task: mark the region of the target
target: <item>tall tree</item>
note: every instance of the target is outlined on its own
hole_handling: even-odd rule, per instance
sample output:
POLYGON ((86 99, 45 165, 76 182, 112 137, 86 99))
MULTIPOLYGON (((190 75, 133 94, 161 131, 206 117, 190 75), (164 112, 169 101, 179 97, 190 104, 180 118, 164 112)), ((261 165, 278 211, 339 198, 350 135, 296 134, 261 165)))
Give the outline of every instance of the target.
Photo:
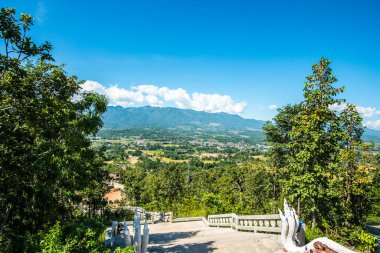
MULTIPOLYGON (((106 174, 101 168, 102 161, 98 153, 91 149, 88 135, 96 133, 102 125, 101 115, 106 109, 106 101, 104 97, 91 93, 81 93, 77 78, 69 75, 59 66, 54 65, 50 54, 51 46, 48 42, 41 45, 35 44, 27 34, 33 24, 33 19, 28 15, 23 14, 16 20, 16 9, 2 8, 0 15, 0 38, 5 45, 0 54, 0 215, 0 248, 7 252, 22 252, 28 235, 33 235, 46 224, 50 224, 71 214, 75 206, 80 204, 86 194, 80 194, 95 185, 94 181, 104 182, 106 174)), ((102 196, 88 196, 88 198, 98 199, 102 196)))
POLYGON ((318 64, 312 66, 312 74, 306 77, 304 89, 304 100, 301 105, 301 112, 294 117, 291 121, 293 125, 289 135, 291 139, 289 146, 292 152, 288 159, 290 176, 286 186, 285 191, 292 201, 299 198, 303 204, 303 213, 309 220, 313 220, 313 224, 321 224, 323 218, 328 216, 328 210, 325 203, 330 201, 328 192, 330 180, 336 173, 340 147, 339 142, 341 138, 341 133, 339 116, 335 112, 330 109, 331 106, 342 103, 341 99, 335 97, 343 91, 343 87, 335 88, 333 85, 337 80, 330 67, 331 62, 327 59, 321 58, 318 64))
POLYGON ((330 233, 343 235, 353 226, 360 225, 363 219, 370 209, 373 176, 368 165, 362 162, 362 146, 361 137, 364 131, 361 118, 354 105, 348 104, 342 105, 343 99, 339 99, 338 95, 344 91, 342 87, 335 88, 334 84, 337 80, 333 74, 329 60, 322 57, 318 64, 312 66, 313 73, 306 78, 304 90, 304 101, 294 106, 288 105, 281 109, 274 119, 274 124, 268 123, 264 128, 268 141, 272 142, 274 147, 271 153, 271 158, 275 167, 279 171, 283 196, 289 197, 291 202, 301 204, 301 216, 307 221, 312 221, 312 225, 321 228, 330 233), (332 109, 341 104, 344 108, 342 112, 332 109))

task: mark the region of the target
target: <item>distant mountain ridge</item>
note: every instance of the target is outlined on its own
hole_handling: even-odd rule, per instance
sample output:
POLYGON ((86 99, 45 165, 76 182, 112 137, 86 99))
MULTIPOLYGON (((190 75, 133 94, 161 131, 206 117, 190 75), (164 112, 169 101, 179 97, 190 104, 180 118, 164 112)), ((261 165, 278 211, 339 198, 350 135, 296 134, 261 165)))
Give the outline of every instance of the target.
MULTIPOLYGON (((211 113, 186 109, 181 109, 169 107, 153 107, 149 106, 139 107, 129 107, 125 108, 120 106, 109 106, 106 113, 103 114, 104 128, 182 128, 201 128, 207 130, 250 130, 261 131, 265 121, 252 119, 246 119, 236 115, 224 113, 211 113)), ((380 142, 380 131, 366 128, 363 139, 367 141, 371 141, 380 142)))
POLYGON ((104 128, 169 128, 190 127, 210 129, 246 130, 260 130, 266 121, 251 119, 245 119, 237 115, 222 113, 209 113, 201 111, 196 111, 188 109, 181 109, 169 107, 153 107, 149 106, 139 107, 129 107, 125 108, 120 106, 109 106, 103 116, 104 128))
POLYGON ((366 128, 364 133, 363 135, 363 139, 367 141, 372 141, 380 143, 380 131, 378 130, 377 130, 366 128))

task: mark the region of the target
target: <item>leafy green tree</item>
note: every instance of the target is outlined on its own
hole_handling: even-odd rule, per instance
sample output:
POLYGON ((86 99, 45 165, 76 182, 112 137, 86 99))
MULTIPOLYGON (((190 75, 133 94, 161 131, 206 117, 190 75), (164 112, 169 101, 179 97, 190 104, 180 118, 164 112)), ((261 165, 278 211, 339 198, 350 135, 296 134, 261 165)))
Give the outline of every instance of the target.
POLYGON ((106 109, 106 99, 96 94, 80 92, 80 84, 75 77, 68 75, 61 66, 54 65, 50 51, 52 47, 48 42, 37 46, 27 34, 34 21, 29 15, 23 14, 16 20, 16 9, 2 8, 0 15, 0 38, 5 45, 0 54, 0 208, 0 248, 6 252, 23 252, 28 237, 36 235, 39 230, 59 219, 70 218, 75 207, 79 206, 86 197, 88 201, 101 201, 102 189, 95 194, 88 194, 90 189, 101 189, 103 185, 94 182, 104 182, 107 175, 102 168, 102 157, 90 147, 91 143, 87 136, 96 133, 102 126, 101 115, 106 109))
POLYGON ((313 73, 306 78, 304 90, 304 101, 294 106, 288 105, 281 109, 274 119, 274 124, 268 123, 264 128, 268 140, 272 143, 274 147, 270 154, 272 163, 279 174, 282 194, 296 204, 300 204, 302 218, 333 237, 348 240, 352 231, 359 231, 364 219, 370 210, 371 202, 375 201, 373 192, 374 186, 373 181, 376 173, 372 172, 368 158, 364 158, 363 145, 361 138, 364 131, 361 118, 354 105, 346 104, 341 112, 333 110, 334 106, 339 105, 345 100, 337 98, 343 91, 342 87, 337 88, 333 86, 337 80, 333 74, 329 60, 322 57, 318 64, 312 66, 313 73))
MULTIPOLYGON (((341 207, 341 210, 350 209, 344 213, 347 215, 345 221, 349 224, 355 224, 359 225, 362 222, 363 216, 366 212, 365 210, 369 209, 369 202, 367 198, 371 196, 367 193, 371 180, 371 178, 367 170, 366 166, 360 166, 359 162, 360 162, 361 147, 362 142, 361 137, 364 132, 364 128, 362 124, 362 119, 356 109, 356 105, 347 104, 347 105, 340 115, 342 123, 343 139, 342 137, 341 164, 341 170, 339 175, 343 182, 343 188, 341 184, 342 194, 346 200, 341 207)), ((338 190, 338 185, 336 187, 338 190)))
POLYGON ((294 116, 290 121, 292 125, 289 135, 290 141, 287 145, 290 151, 287 157, 288 169, 288 179, 284 187, 285 194, 293 201, 300 199, 303 205, 302 213, 308 220, 312 220, 314 225, 322 223, 323 217, 326 217, 329 209, 324 207, 331 199, 328 192, 330 180, 336 172, 340 148, 339 143, 341 136, 340 122, 339 117, 334 111, 330 110, 331 106, 342 103, 336 96, 343 91, 343 88, 336 88, 332 85, 337 81, 330 67, 330 61, 321 57, 320 63, 312 66, 313 74, 307 77, 305 82, 304 95, 305 100, 301 104, 301 111, 294 116))
POLYGON ((283 168, 288 165, 287 161, 287 157, 290 151, 288 145, 291 139, 290 133, 293 127, 292 119, 301 112, 302 106, 301 104, 296 104, 294 105, 287 105, 282 108, 278 108, 278 113, 273 119, 274 124, 270 121, 265 124, 263 128, 265 132, 267 141, 271 143, 274 147, 270 149, 270 154, 274 163, 273 166, 277 169, 283 168))

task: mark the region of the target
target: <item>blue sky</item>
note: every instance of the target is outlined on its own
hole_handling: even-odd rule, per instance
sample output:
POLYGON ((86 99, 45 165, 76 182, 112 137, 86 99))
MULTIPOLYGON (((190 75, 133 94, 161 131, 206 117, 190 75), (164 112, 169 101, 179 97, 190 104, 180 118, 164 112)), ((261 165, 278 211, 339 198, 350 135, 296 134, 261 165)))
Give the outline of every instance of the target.
POLYGON ((188 108, 210 111, 223 111, 238 113, 244 117, 268 120, 276 114, 275 108, 301 101, 304 78, 310 73, 311 65, 324 55, 333 61, 333 69, 339 81, 337 85, 344 85, 346 89, 343 95, 350 102, 358 105, 369 126, 380 129, 380 14, 380 3, 376 1, 323 0, 243 1, 239 0, 209 1, 128 0, 90 1, 58 1, 8 0, 1 5, 15 7, 21 12, 32 14, 35 18, 35 25, 31 32, 36 41, 47 40, 53 44, 56 63, 65 63, 67 71, 83 80, 89 80, 86 87, 96 89, 110 97, 112 103, 127 106, 137 106, 147 104, 188 108))

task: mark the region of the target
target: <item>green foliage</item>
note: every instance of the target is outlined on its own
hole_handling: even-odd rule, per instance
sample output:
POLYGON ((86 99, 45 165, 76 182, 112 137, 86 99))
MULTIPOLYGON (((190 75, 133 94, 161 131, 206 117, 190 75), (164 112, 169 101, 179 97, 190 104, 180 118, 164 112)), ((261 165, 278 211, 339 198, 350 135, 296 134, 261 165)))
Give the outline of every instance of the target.
POLYGON ((361 227, 357 227, 349 236, 349 240, 351 244, 356 246, 360 251, 363 251, 374 252, 377 246, 377 237, 376 237, 365 232, 361 227))
POLYGON ((114 253, 134 253, 134 249, 131 245, 130 247, 121 248, 119 247, 114 250, 114 253))
POLYGON ((62 228, 59 222, 58 222, 46 233, 40 243, 41 253, 57 253, 66 252, 64 251, 64 247, 62 244, 62 228))
POLYGON ((40 245, 40 253, 59 253, 63 252, 78 253, 92 252, 93 253, 110 252, 104 245, 104 223, 98 219, 82 219, 80 220, 76 220, 69 224, 63 226, 59 223, 57 223, 43 235, 40 245))
POLYGON ((361 142, 364 131, 361 118, 354 105, 347 104, 341 112, 332 110, 333 106, 340 105, 344 100, 337 97, 344 91, 342 87, 337 88, 332 85, 337 81, 330 66, 331 62, 323 57, 318 64, 312 67, 312 75, 306 77, 304 92, 304 101, 295 105, 288 105, 281 109, 274 119, 274 124, 268 123, 264 128, 267 138, 274 146, 270 153, 271 161, 276 171, 282 196, 286 196, 293 204, 299 203, 301 208, 301 218, 307 222, 312 228, 307 232, 310 239, 320 236, 322 231, 335 239, 347 242, 347 236, 353 227, 363 225, 367 215, 375 212, 379 197, 376 176, 379 172, 379 167, 374 161, 373 157, 366 152, 366 146, 361 142))
POLYGON ((190 181, 187 181, 187 164, 173 164, 157 163, 152 170, 148 157, 135 167, 122 172, 122 177, 125 185, 128 185, 125 190, 126 195, 133 205, 137 205, 142 206, 149 210, 164 211, 173 211, 176 216, 205 216, 209 214, 226 213, 234 212, 242 214, 261 213, 275 212, 277 205, 275 199, 278 193, 275 189, 277 188, 274 173, 264 161, 253 159, 248 156, 240 155, 223 162, 210 168, 204 168, 202 163, 191 162, 190 181), (241 164, 240 159, 246 161, 241 164))
POLYGON ((50 51, 52 47, 48 42, 37 46, 27 34, 34 20, 28 15, 22 13, 18 21, 15 17, 16 9, 1 8, 0 17, 0 38, 5 46, 1 48, 0 59, 0 186, 0 249, 7 252, 24 252, 26 242, 38 234, 38 229, 53 224, 58 220, 70 219, 73 212, 80 203, 88 206, 89 214, 93 215, 98 208, 103 205, 102 196, 107 189, 105 183, 107 172, 102 169, 103 161, 100 153, 92 149, 88 135, 95 134, 102 126, 101 115, 106 109, 106 101, 104 97, 91 93, 80 93, 80 87, 76 77, 70 76, 59 66, 54 65, 50 51))
POLYGON ((306 231, 306 243, 308 243, 317 238, 319 238, 325 236, 323 232, 318 228, 307 228, 306 231))
POLYGON ((206 215, 208 215, 226 213, 226 209, 225 205, 219 196, 214 194, 215 193, 208 193, 202 196, 202 203, 204 206, 205 211, 206 209, 206 215))

